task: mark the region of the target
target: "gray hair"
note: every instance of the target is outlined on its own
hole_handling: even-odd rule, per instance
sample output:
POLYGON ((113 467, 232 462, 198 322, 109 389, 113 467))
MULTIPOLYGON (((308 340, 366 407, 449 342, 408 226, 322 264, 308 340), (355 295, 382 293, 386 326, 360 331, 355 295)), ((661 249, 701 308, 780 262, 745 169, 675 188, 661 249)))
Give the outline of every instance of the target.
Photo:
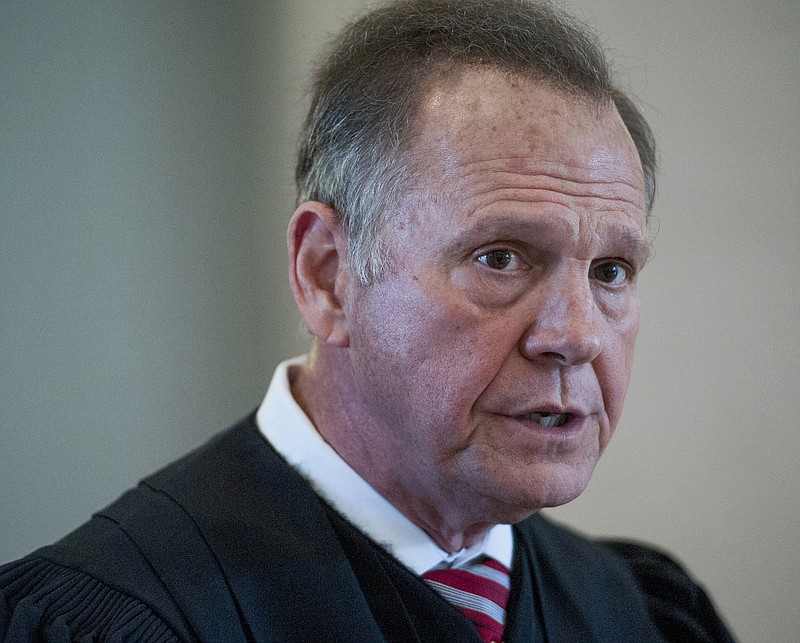
POLYGON ((312 103, 302 132, 296 174, 299 201, 315 200, 334 208, 348 236, 349 267, 363 284, 379 278, 387 257, 382 232, 392 209, 407 192, 414 175, 409 147, 416 112, 432 76, 456 65, 485 65, 544 82, 559 90, 598 105, 615 104, 637 148, 644 173, 648 214, 655 195, 656 150, 651 130, 635 103, 613 84, 608 63, 595 37, 587 28, 546 1, 510 0, 397 0, 372 11, 347 27, 332 43, 332 49, 316 73, 312 89, 312 103))

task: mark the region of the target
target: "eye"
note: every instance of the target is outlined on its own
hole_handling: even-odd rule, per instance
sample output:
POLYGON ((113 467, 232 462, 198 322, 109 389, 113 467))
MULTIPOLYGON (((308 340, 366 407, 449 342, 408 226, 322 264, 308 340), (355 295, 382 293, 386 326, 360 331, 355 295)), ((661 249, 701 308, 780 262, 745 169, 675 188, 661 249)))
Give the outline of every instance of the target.
POLYGON ((591 276, 596 279, 606 284, 613 285, 621 285, 629 279, 630 273, 630 269, 620 262, 614 261, 606 261, 591 268, 591 276))
POLYGON ((477 257, 478 261, 486 266, 495 270, 512 270, 521 267, 521 261, 515 252, 507 249, 496 249, 482 254, 477 257))

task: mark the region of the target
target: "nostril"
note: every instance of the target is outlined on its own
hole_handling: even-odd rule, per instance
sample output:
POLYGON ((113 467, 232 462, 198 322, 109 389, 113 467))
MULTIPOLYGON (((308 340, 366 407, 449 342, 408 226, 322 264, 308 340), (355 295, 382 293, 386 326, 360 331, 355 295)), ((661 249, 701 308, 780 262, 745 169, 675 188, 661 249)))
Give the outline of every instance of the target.
POLYGON ((567 362, 566 358, 563 354, 556 352, 542 352, 540 355, 544 358, 552 359, 561 362, 567 362))
POLYGON ((539 328, 532 327, 526 331, 520 340, 519 350, 526 359, 564 366, 574 365, 592 362, 601 352, 603 345, 602 337, 596 332, 581 332, 577 329, 539 328))

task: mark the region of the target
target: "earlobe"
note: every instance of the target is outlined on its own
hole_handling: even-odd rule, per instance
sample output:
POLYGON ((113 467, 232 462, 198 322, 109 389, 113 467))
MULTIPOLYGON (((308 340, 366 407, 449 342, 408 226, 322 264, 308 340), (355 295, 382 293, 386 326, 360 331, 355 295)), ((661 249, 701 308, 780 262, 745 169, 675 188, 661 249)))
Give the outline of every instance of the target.
POLYGON ((310 331, 322 342, 339 347, 347 347, 349 343, 345 305, 345 293, 350 274, 347 263, 347 240, 336 213, 333 209, 319 202, 305 202, 299 206, 292 216, 288 231, 288 241, 290 281, 294 297, 303 318, 310 331))

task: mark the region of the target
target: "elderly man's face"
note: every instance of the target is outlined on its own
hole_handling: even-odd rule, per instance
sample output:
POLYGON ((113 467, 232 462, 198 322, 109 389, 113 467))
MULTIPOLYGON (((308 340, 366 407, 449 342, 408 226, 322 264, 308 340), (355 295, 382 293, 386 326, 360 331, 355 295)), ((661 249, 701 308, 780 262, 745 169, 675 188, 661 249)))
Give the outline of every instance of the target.
POLYGON ((541 507, 567 503, 583 490, 620 417, 628 381, 638 324, 637 277, 647 259, 642 171, 635 148, 615 110, 591 108, 542 85, 487 69, 469 69, 429 91, 419 118, 414 153, 426 175, 418 191, 399 208, 388 231, 390 262, 385 278, 370 286, 352 285, 346 306, 350 326, 349 351, 357 382, 357 402, 366 408, 376 470, 368 477, 400 506, 418 505, 419 514, 439 513, 442 520, 514 521, 541 507))

